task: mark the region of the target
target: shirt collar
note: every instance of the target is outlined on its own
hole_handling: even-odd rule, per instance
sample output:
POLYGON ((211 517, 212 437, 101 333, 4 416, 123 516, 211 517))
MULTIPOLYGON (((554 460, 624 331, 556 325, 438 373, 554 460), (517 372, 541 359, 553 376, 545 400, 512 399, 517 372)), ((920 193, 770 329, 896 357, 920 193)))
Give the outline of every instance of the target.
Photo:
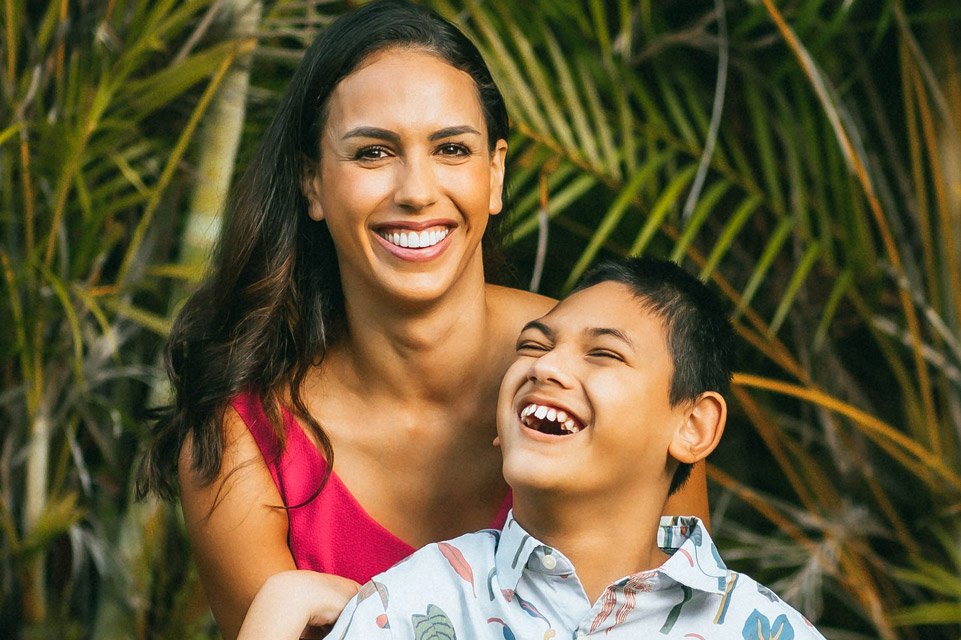
MULTIPOLYGON (((724 594, 727 588, 730 574, 720 557, 715 544, 699 519, 695 517, 666 516, 661 518, 657 536, 657 543, 660 549, 671 557, 655 571, 683 585, 704 592, 724 594)), ((563 575, 574 572, 574 568, 562 553, 547 546, 532 536, 515 520, 511 510, 501 531, 495 554, 495 567, 501 589, 513 592, 524 570, 529 569, 544 573, 563 575)), ((616 581, 618 585, 630 577, 616 581)))
POLYGON ((547 574, 564 576, 573 573, 574 569, 569 560, 556 550, 544 544, 532 536, 515 520, 511 510, 501 531, 495 554, 495 567, 501 589, 512 594, 518 583, 525 569, 547 574))
POLYGON ((713 541, 698 517, 665 516, 661 518, 658 533, 658 546, 671 557, 657 570, 683 585, 705 592, 722 594, 726 592, 731 573, 723 562, 713 541))

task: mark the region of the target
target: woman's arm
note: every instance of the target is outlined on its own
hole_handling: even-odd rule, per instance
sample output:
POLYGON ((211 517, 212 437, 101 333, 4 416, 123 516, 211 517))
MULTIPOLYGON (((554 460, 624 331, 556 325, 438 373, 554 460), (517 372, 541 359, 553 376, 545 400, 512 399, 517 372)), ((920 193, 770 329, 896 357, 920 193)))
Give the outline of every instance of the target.
POLYGON ((251 603, 239 633, 238 640, 297 640, 308 626, 317 628, 331 624, 340 614, 344 606, 341 601, 346 602, 357 593, 359 585, 352 580, 304 570, 296 570, 274 574, 267 579, 251 603))
MULTIPOLYGON (((287 545, 288 519, 286 511, 277 507, 283 503, 255 440, 236 411, 230 408, 225 415, 225 450, 221 471, 211 484, 205 486, 191 469, 191 439, 186 440, 180 454, 179 474, 183 512, 193 555, 205 594, 225 640, 235 639, 250 603, 269 576, 297 568, 287 545)), ((340 577, 317 574, 318 578, 340 586, 330 590, 329 610, 339 612, 354 593, 343 588, 340 577)))
POLYGON ((706 463, 702 461, 695 464, 688 479, 677 492, 670 496, 665 507, 664 514, 673 516, 680 515, 685 516, 692 515, 700 518, 706 529, 710 530, 709 508, 708 503, 706 475, 706 463))

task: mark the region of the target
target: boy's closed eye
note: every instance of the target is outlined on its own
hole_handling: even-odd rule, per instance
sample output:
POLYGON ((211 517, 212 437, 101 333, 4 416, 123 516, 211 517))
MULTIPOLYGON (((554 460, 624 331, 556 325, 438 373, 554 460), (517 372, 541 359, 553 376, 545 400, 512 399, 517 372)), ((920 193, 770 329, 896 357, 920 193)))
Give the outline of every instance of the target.
POLYGON ((588 352, 588 356, 593 358, 606 359, 622 362, 626 362, 626 358, 618 352, 607 349, 593 349, 588 352))
POLYGON ((518 353, 529 352, 546 352, 550 350, 549 346, 542 343, 531 340, 520 340, 516 346, 516 350, 518 353))

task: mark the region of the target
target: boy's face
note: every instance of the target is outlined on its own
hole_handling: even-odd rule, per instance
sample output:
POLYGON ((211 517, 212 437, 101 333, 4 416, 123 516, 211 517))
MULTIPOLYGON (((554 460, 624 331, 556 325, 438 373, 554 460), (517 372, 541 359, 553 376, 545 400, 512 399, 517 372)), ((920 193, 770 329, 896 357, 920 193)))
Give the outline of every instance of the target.
POLYGON ((504 457, 504 476, 515 490, 547 491, 568 496, 599 497, 616 495, 633 500, 636 491, 656 490, 655 481, 664 481, 665 496, 675 466, 667 452, 675 433, 687 416, 685 402, 671 408, 669 394, 673 365, 662 320, 644 309, 625 284, 607 281, 570 295, 545 316, 528 324, 518 338, 516 359, 504 376, 498 400, 498 431, 504 457))

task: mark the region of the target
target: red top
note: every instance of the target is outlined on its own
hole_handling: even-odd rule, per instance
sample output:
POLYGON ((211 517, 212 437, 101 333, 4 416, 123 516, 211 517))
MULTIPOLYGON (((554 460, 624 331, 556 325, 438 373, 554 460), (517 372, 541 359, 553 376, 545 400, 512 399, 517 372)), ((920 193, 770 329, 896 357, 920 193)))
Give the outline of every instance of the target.
MULTIPOLYGON (((333 471, 327 483, 316 497, 303 506, 288 510, 288 544, 298 569, 306 569, 342 576, 363 584, 373 576, 386 570, 415 551, 413 547, 398 538, 373 519, 358 502, 333 471)), ((235 397, 231 404, 246 424, 258 445, 285 505, 298 505, 310 498, 327 469, 326 461, 291 414, 284 408, 283 413, 286 447, 278 459, 279 444, 274 437, 257 394, 247 392, 235 397)), ((511 495, 509 491, 490 528, 502 529, 511 505, 511 495)))

